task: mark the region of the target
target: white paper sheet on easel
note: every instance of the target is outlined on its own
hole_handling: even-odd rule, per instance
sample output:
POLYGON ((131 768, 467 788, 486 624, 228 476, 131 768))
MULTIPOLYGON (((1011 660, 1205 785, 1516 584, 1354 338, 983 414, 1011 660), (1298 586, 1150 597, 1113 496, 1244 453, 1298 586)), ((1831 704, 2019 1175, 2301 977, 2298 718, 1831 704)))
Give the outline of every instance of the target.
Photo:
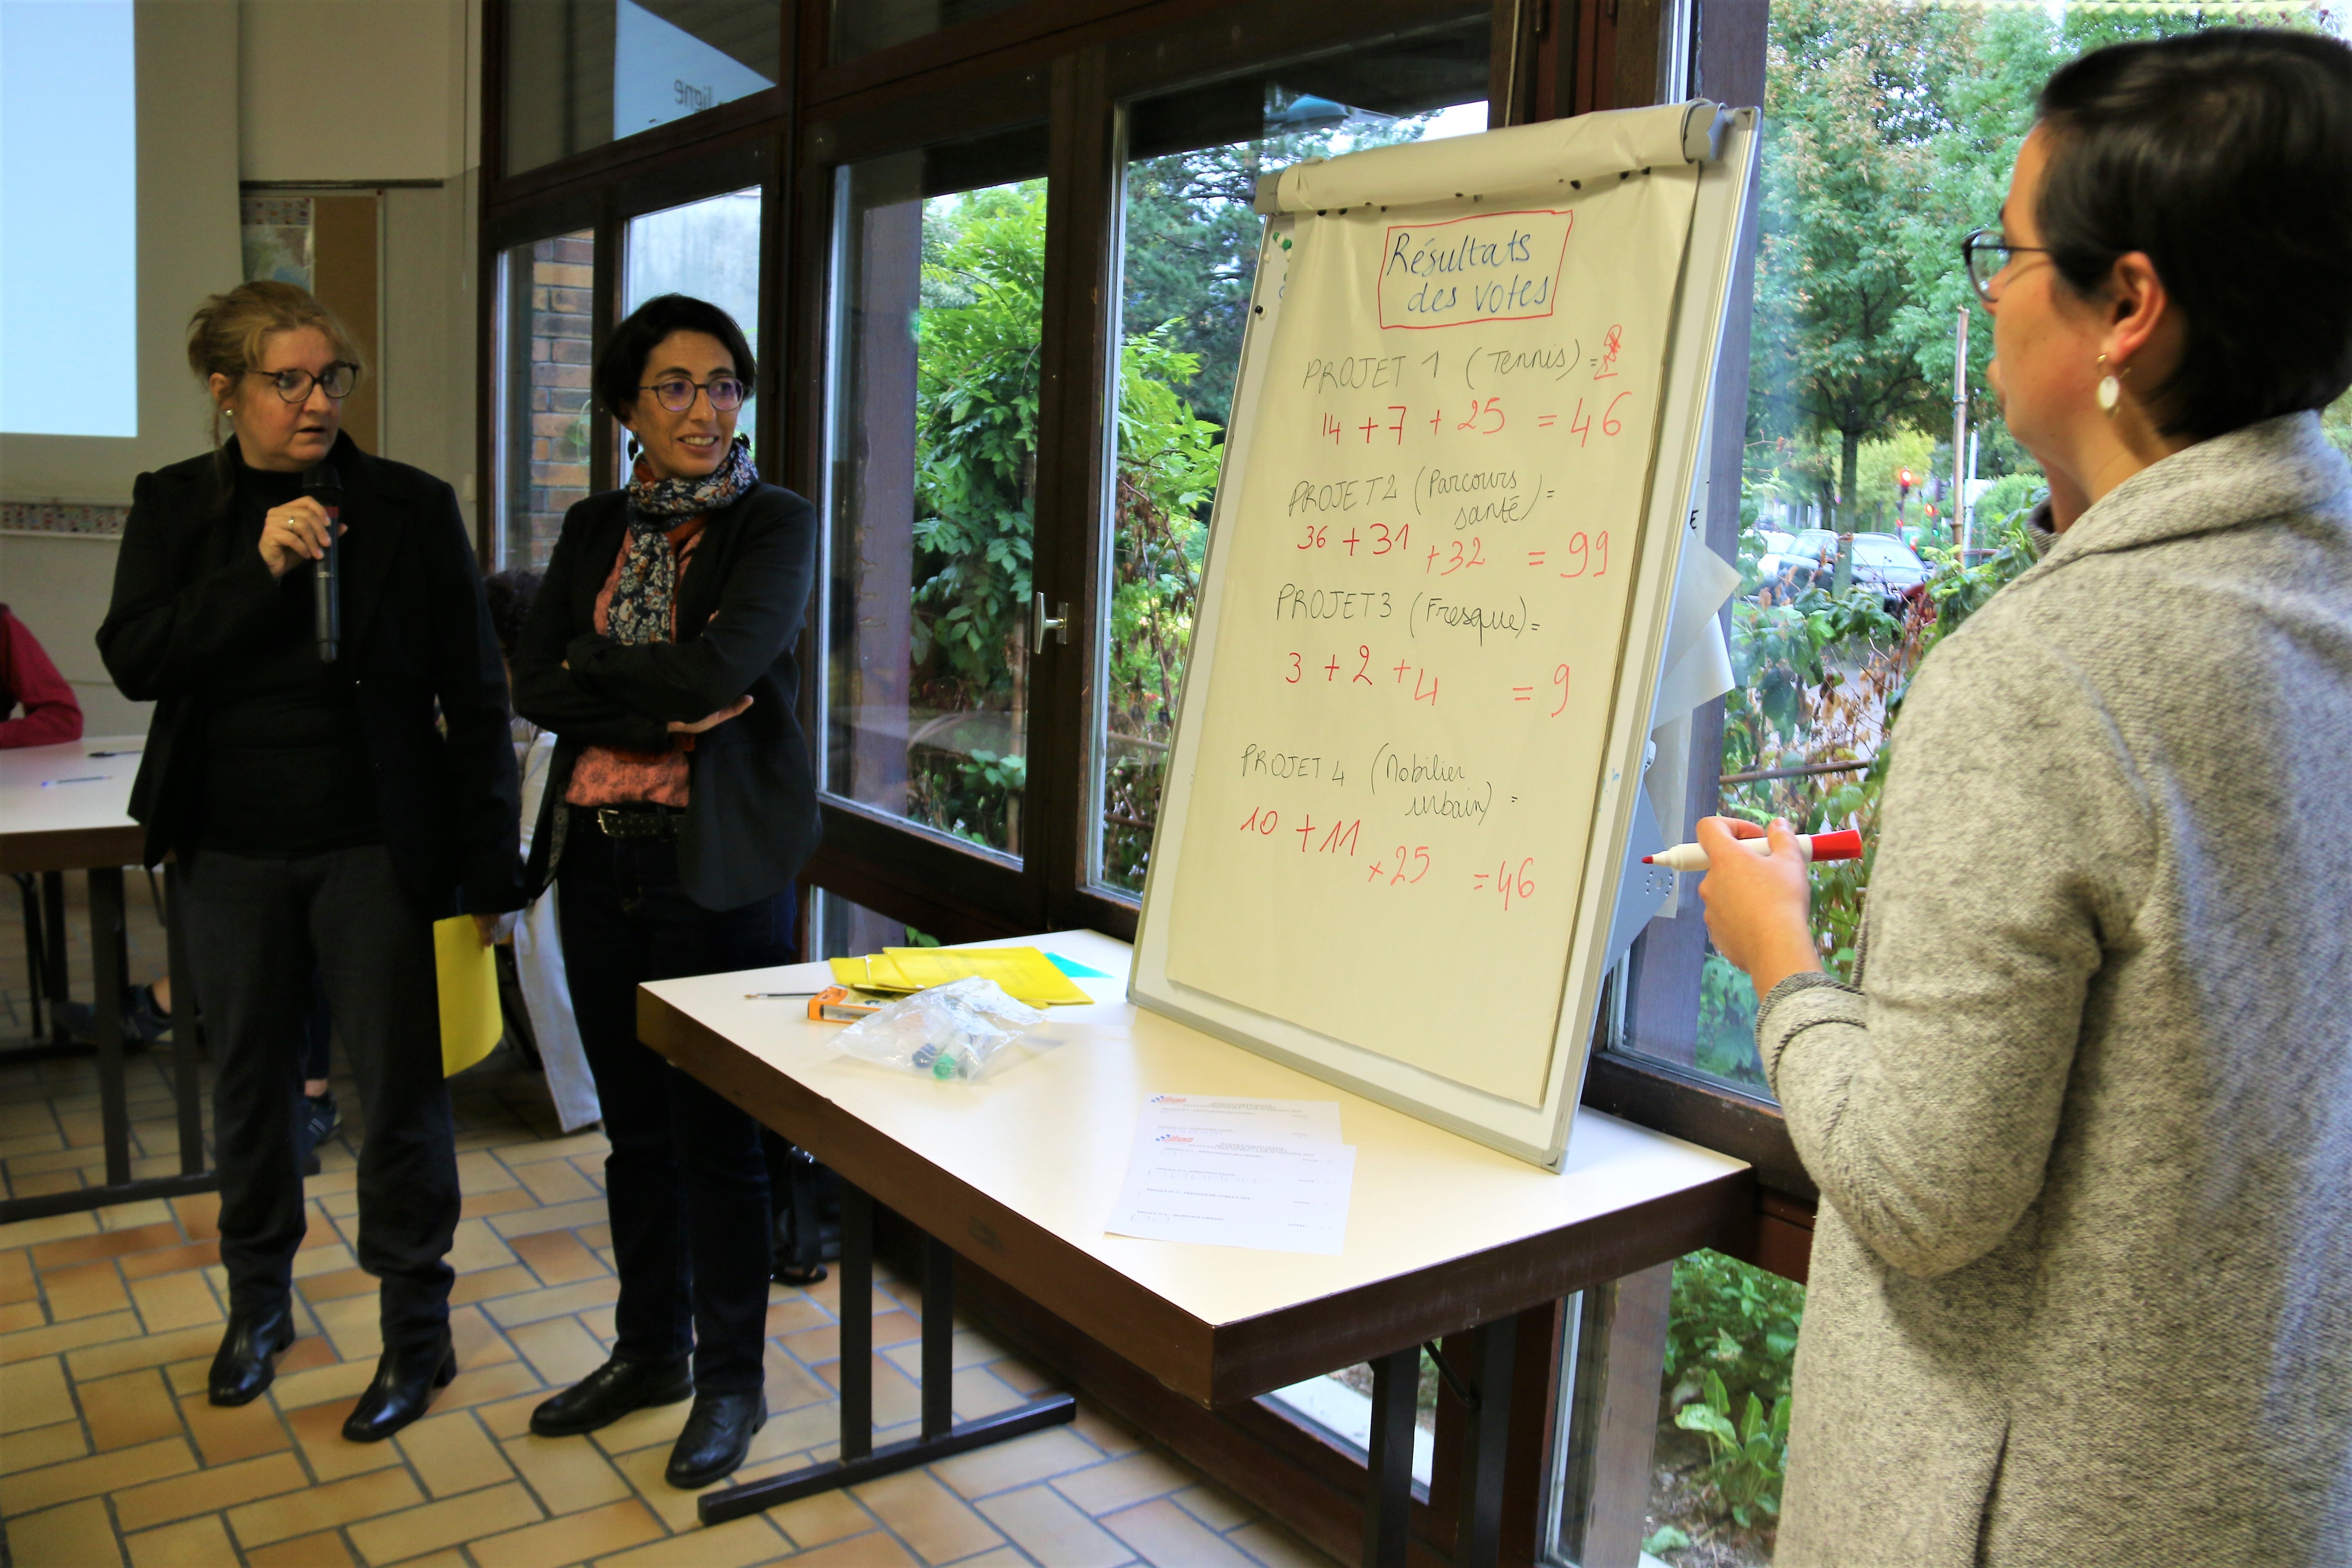
POLYGON ((1148 1124, 1139 1131, 1125 1183, 1106 1228, 1111 1233, 1157 1240, 1334 1256, 1343 1252, 1356 1152, 1352 1145, 1302 1140, 1191 1140, 1183 1134, 1153 1131, 1148 1124))

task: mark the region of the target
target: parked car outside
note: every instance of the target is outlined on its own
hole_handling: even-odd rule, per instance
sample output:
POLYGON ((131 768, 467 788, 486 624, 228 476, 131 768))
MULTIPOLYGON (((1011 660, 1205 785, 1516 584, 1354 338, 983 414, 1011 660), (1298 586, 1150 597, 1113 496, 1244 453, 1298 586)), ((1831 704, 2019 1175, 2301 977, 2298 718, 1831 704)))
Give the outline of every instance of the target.
POLYGON ((1930 572, 1909 544, 1893 534, 1861 532, 1853 536, 1853 575, 1855 582, 1877 587, 1890 614, 1900 614, 1901 600, 1927 579, 1930 572))
MULTIPOLYGON (((1878 590, 1889 614, 1900 614, 1904 599, 1927 579, 1930 571, 1906 542, 1890 533, 1859 532, 1850 536, 1853 581, 1878 590)), ((1786 593, 1801 593, 1818 580, 1825 589, 1837 560, 1839 535, 1828 530, 1806 530, 1796 535, 1790 548, 1760 558, 1759 570, 1765 586, 1777 586, 1786 593)))
POLYGON ((1830 530, 1810 529, 1781 537, 1789 542, 1759 558, 1759 570, 1763 587, 1778 589, 1782 595, 1800 593, 1811 584, 1816 575, 1834 566, 1839 536, 1830 530))

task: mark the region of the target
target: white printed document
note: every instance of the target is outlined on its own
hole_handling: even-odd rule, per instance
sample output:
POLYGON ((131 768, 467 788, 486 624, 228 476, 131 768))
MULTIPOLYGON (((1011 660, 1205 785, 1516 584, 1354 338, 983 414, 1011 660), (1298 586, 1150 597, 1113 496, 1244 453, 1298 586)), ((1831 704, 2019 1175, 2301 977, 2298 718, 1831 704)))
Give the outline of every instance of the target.
POLYGON ((1356 1149, 1337 1142, 1337 1102, 1223 1100, 1154 1095, 1141 1116, 1127 1176, 1106 1230, 1150 1239, 1339 1256, 1344 1246, 1356 1149), (1316 1130, 1307 1135, 1286 1130, 1299 1124, 1316 1130))
POLYGON ((1141 1125, 1148 1130, 1181 1131, 1199 1136, 1296 1139, 1335 1144, 1342 1141, 1339 1101, 1257 1100, 1248 1098, 1155 1094, 1145 1097, 1141 1125))

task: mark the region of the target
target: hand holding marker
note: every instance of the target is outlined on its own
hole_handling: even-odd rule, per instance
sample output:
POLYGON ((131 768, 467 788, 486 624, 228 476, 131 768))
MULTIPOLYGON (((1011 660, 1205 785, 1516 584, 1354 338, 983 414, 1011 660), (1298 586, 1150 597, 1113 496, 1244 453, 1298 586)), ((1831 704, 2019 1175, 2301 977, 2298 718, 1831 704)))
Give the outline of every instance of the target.
MULTIPOLYGON (((1809 862, 1860 859, 1863 854, 1862 836, 1853 829, 1794 837, 1800 857, 1809 862)), ((1709 868, 1707 851, 1698 843, 1686 843, 1643 858, 1643 864, 1655 864, 1678 872, 1702 871, 1709 868)), ((1759 858, 1769 857, 1771 851, 1768 837, 1759 836, 1737 840, 1743 847, 1759 858)))

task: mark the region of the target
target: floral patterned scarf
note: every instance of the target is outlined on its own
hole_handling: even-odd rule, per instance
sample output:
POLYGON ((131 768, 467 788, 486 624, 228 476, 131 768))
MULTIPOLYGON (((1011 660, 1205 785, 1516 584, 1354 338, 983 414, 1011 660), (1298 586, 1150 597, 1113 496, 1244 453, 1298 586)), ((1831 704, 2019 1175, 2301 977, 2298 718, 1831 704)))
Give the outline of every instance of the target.
POLYGON ((698 478, 651 479, 640 474, 627 488, 628 534, 625 553, 608 610, 609 637, 629 646, 672 640, 677 558, 667 535, 687 518, 725 509, 759 482, 747 437, 738 436, 725 461, 710 474, 698 478))

